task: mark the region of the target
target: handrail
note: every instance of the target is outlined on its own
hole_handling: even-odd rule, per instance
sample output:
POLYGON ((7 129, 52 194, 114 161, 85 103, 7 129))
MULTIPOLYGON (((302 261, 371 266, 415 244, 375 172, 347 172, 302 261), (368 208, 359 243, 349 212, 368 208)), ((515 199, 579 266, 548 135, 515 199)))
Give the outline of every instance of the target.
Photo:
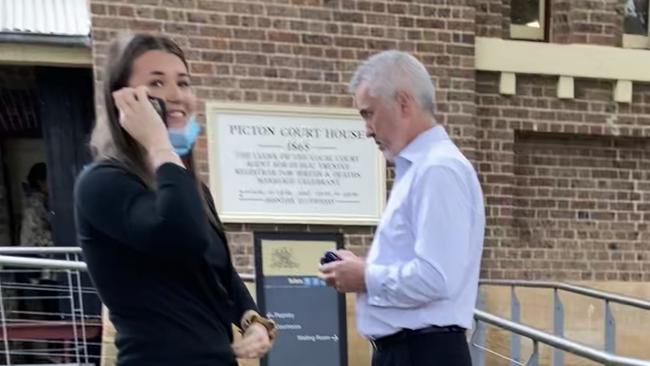
POLYGON ((60 260, 54 259, 48 259, 0 255, 0 267, 5 266, 9 266, 33 268, 63 269, 64 270, 77 270, 86 271, 87 269, 86 263, 79 261, 60 260))
POLYGON ((58 247, 54 246, 48 247, 36 247, 14 246, 0 246, 0 254, 11 254, 15 255, 30 254, 81 254, 82 252, 81 247, 58 247))
POLYGON ((567 339, 550 334, 528 326, 499 317, 480 310, 475 310, 475 319, 493 325, 555 348, 586 358, 592 361, 599 362, 606 365, 621 366, 650 366, 650 361, 635 359, 616 355, 589 347, 567 339))
MULTIPOLYGON (((75 270, 87 271, 87 266, 84 262, 76 261, 52 259, 48 259, 25 257, 21 257, 4 255, 0 255, 0 267, 6 265, 12 266, 33 268, 33 267, 54 269, 75 270)), ((239 275, 244 282, 254 282, 255 278, 255 274, 245 273, 240 273, 239 275)), ((1 248, 0 253, 2 253, 1 248)))
MULTIPOLYGON (((480 285, 497 286, 509 286, 535 288, 553 288, 586 296, 599 299, 640 308, 646 310, 650 310, 650 302, 630 297, 609 293, 591 288, 558 282, 550 281, 503 280, 488 280, 484 279, 480 281, 480 285)), ((71 269, 86 270, 86 264, 81 262, 49 259, 31 258, 26 258, 4 255, 5 254, 28 254, 81 253, 81 248, 77 247, 0 247, 0 263, 26 267, 42 266, 46 268, 71 269), (71 268, 68 268, 68 263, 71 268)), ((247 273, 240 273, 240 277, 245 281, 254 281, 256 275, 247 273)))
POLYGON ((630 306, 646 310, 650 310, 650 302, 634 298, 606 292, 586 287, 558 282, 550 281, 537 281, 515 280, 480 280, 479 285, 497 286, 501 286, 537 288, 552 288, 561 290, 611 302, 630 306))
MULTIPOLYGON (((568 352, 605 365, 618 366, 650 366, 650 361, 630 358, 595 349, 567 339, 553 335, 531 327, 496 316, 477 309, 474 312, 474 317, 477 322, 484 322, 528 338, 536 342, 540 342, 554 348, 568 352)), ((87 267, 84 262, 76 261, 19 257, 14 256, 0 255, 0 267, 6 265, 21 267, 34 267, 86 271, 87 267)), ((563 287, 561 283, 547 282, 510 281, 484 280, 480 284, 489 285, 501 285, 514 286, 514 283, 521 283, 528 287, 548 287, 553 284, 549 287, 576 289, 582 292, 596 292, 600 295, 609 299, 619 297, 595 290, 569 285, 563 287)), ((254 274, 243 273, 239 275, 245 282, 251 282, 255 280, 254 274)))

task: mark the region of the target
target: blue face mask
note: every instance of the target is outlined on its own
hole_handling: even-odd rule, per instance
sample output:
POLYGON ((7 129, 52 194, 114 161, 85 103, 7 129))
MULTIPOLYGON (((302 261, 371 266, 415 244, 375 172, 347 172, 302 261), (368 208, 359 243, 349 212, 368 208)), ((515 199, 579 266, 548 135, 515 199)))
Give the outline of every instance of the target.
POLYGON ((191 117, 186 126, 182 129, 168 129, 168 136, 176 153, 180 156, 186 156, 191 150, 199 135, 201 130, 200 126, 194 117, 191 117))

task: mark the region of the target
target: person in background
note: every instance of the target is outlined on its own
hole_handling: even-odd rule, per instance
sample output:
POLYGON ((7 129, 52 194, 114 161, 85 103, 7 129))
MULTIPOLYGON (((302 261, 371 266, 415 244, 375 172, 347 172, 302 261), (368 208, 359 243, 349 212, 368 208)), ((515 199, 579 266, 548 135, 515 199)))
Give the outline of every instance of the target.
MULTIPOLYGON (((53 246, 51 226, 51 215, 48 202, 47 167, 45 163, 39 162, 31 166, 23 186, 24 195, 22 203, 23 209, 20 230, 20 238, 19 245, 26 247, 49 247, 53 246)), ((47 269, 28 271, 19 268, 15 274, 15 281, 20 288, 15 289, 17 302, 12 306, 7 306, 5 310, 9 318, 16 320, 22 319, 37 320, 57 319, 59 312, 58 300, 53 298, 52 286, 57 285, 53 272, 47 269)), ((26 355, 20 355, 20 362, 39 362, 48 359, 39 355, 37 351, 50 348, 47 343, 31 341, 32 342, 18 342, 14 348, 26 350, 26 355)), ((49 258, 47 254, 41 253, 34 256, 41 258, 49 258)))
POLYGON ((424 365, 471 366, 465 331, 471 327, 477 292, 485 223, 483 196, 476 172, 435 118, 434 87, 425 66, 410 54, 391 49, 372 56, 359 66, 348 88, 354 95, 354 103, 365 123, 367 136, 374 139, 387 160, 395 164, 395 182, 366 260, 344 250, 338 251, 339 260, 321 266, 321 278, 341 292, 354 292, 358 293, 356 315, 358 329, 374 346, 372 366, 419 366, 424 365))
POLYGON ((23 201, 23 208, 20 233, 20 246, 31 246, 44 247, 53 245, 51 233, 50 214, 48 207, 47 167, 45 163, 40 162, 33 165, 29 171, 26 182, 23 186, 25 193, 23 201))
POLYGON ((254 302, 233 266, 225 234, 207 187, 197 178, 191 152, 199 132, 199 126, 194 117, 197 101, 192 89, 188 65, 182 50, 172 40, 161 36, 137 34, 116 40, 111 44, 104 73, 104 116, 98 120, 91 139, 95 162, 84 170, 77 180, 75 188, 75 209, 78 237, 90 275, 116 329, 117 366, 237 366, 236 358, 260 358, 270 349, 275 333, 274 323, 260 315, 254 302), (242 327, 244 337, 233 343, 232 324, 242 327), (155 109, 150 97, 162 99, 165 108, 155 109))

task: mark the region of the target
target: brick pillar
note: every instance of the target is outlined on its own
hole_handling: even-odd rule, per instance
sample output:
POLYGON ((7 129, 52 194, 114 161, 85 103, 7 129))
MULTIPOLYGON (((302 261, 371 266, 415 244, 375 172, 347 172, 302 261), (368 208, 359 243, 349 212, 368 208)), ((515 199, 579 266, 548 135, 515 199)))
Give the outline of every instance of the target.
POLYGON ((509 15, 506 19, 504 15, 504 8, 509 8, 509 3, 505 5, 503 0, 478 0, 476 3, 476 35, 479 37, 509 38, 509 32, 506 31, 509 25, 509 15))
POLYGON ((552 0, 550 9, 551 27, 550 37, 552 43, 573 43, 612 46, 621 46, 622 42, 623 22, 623 1, 615 0, 587 0, 583 1, 567 0, 552 0))

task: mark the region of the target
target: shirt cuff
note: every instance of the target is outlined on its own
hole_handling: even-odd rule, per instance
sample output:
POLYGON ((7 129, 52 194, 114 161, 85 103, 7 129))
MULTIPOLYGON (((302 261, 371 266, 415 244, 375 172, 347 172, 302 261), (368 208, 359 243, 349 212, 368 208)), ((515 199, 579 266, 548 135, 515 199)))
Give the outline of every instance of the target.
POLYGON ((384 281, 387 279, 389 272, 389 268, 385 266, 374 264, 370 264, 366 266, 365 278, 367 297, 369 305, 378 306, 384 306, 388 303, 385 298, 385 289, 383 285, 384 281))

